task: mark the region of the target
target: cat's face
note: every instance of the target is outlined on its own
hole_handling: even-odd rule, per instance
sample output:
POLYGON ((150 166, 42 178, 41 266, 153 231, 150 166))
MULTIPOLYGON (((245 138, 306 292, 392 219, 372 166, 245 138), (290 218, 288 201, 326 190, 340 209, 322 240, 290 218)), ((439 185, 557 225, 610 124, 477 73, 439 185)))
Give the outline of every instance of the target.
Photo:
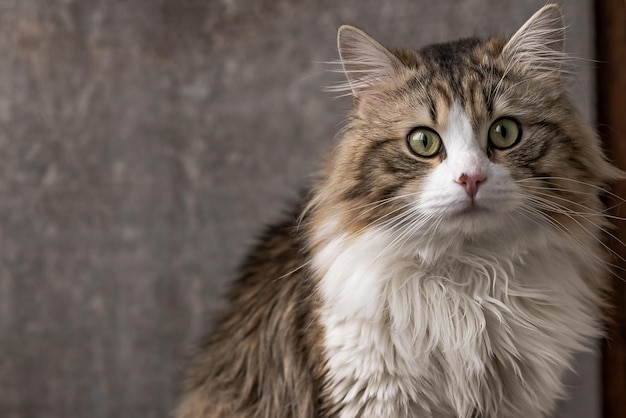
POLYGON ((536 177, 575 177, 570 162, 582 156, 574 140, 559 134, 559 125, 564 122, 555 111, 563 106, 560 102, 560 91, 538 80, 522 80, 521 75, 509 72, 503 80, 506 62, 499 58, 503 44, 496 41, 485 43, 471 40, 440 46, 434 46, 412 56, 405 51, 403 74, 387 89, 382 88, 360 100, 358 117, 353 121, 353 131, 344 138, 343 148, 354 153, 345 163, 355 175, 351 187, 357 196, 378 199, 394 199, 385 207, 400 212, 412 211, 416 217, 428 218, 438 223, 438 229, 475 233, 491 230, 511 222, 523 201, 523 192, 516 181, 536 177), (567 142, 567 147, 559 147, 558 141, 567 142))
POLYGON ((428 47, 418 52, 406 51, 391 53, 356 28, 344 27, 339 32, 339 47, 351 90, 355 98, 355 111, 336 152, 328 182, 319 193, 334 202, 335 220, 346 233, 355 234, 375 227, 394 232, 399 242, 406 242, 413 237, 474 239, 500 232, 522 231, 534 225, 553 225, 558 230, 574 231, 581 228, 581 221, 571 218, 574 213, 599 213, 598 190, 615 173, 602 155, 597 137, 578 117, 566 99, 561 80, 563 26, 557 15, 535 21, 531 20, 510 39, 468 40, 428 47))

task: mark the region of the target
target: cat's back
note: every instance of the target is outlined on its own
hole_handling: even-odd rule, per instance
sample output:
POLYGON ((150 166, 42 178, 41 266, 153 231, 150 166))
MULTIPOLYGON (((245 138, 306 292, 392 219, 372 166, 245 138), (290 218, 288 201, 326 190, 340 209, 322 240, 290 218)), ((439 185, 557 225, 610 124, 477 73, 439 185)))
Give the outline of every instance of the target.
POLYGON ((282 411, 280 417, 318 417, 317 406, 318 382, 321 375, 321 353, 311 348, 318 345, 320 331, 313 314, 317 303, 312 283, 307 271, 306 250, 300 238, 300 228, 295 216, 285 222, 268 229, 241 269, 241 274, 231 290, 229 306, 215 325, 213 332, 207 337, 194 356, 187 378, 184 399, 177 411, 177 418, 213 417, 263 417, 276 416, 276 411, 282 411))

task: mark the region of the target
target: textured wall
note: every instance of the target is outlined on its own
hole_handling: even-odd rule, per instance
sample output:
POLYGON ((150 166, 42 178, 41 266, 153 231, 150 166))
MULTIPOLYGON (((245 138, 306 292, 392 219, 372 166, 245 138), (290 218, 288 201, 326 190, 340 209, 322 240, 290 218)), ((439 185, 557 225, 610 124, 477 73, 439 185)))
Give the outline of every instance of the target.
MULTIPOLYGON (((391 1, 357 0, 330 1, 238 0, 0 0, 0 417, 165 417, 174 406, 186 348, 207 330, 234 269, 263 223, 276 219, 288 200, 295 197, 329 145, 351 100, 334 98, 320 89, 336 80, 320 62, 335 59, 335 31, 340 23, 354 23, 388 45, 413 46, 475 34, 511 33, 546 0, 391 1)), ((593 356, 582 356, 578 377, 572 377, 573 401, 561 404, 559 417, 597 417, 597 370, 593 356)), ((568 48, 582 58, 592 57, 591 0, 568 0, 565 8, 570 29, 568 48)), ((572 83, 583 113, 591 119, 593 90, 589 65, 582 62, 580 76, 572 83)))

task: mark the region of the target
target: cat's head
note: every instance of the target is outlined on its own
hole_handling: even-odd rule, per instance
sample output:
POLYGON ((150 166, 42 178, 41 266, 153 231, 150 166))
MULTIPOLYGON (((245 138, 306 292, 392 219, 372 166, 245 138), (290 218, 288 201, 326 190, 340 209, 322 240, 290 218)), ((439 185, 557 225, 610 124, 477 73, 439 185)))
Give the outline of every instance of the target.
POLYGON ((348 81, 342 88, 353 94, 355 106, 326 172, 325 179, 316 190, 312 203, 316 213, 312 218, 321 240, 329 230, 333 234, 356 235, 376 229, 387 232, 396 245, 447 243, 440 248, 467 240, 478 240, 508 233, 519 234, 535 226, 553 228, 556 233, 597 237, 599 225, 603 225, 599 193, 607 182, 619 174, 604 158, 597 136, 579 117, 567 98, 563 86, 565 55, 563 51, 564 23, 560 7, 549 4, 536 13, 511 38, 471 39, 426 47, 418 51, 389 51, 359 29, 343 25, 338 31, 338 46, 342 64, 348 81))

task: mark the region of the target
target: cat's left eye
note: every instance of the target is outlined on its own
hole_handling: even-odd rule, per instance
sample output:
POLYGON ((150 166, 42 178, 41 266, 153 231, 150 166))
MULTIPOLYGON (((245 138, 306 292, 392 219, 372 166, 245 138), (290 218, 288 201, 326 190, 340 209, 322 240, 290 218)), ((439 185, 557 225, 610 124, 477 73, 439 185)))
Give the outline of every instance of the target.
POLYGON ((494 148, 501 149, 506 149, 511 147, 519 141, 522 133, 521 126, 517 120, 507 117, 503 117, 494 122, 489 129, 489 142, 494 148))
POLYGON ((438 153, 441 147, 441 138, 436 132, 428 128, 423 127, 419 127, 412 130, 407 137, 407 143, 412 152, 417 155, 423 157, 432 157, 438 153))

